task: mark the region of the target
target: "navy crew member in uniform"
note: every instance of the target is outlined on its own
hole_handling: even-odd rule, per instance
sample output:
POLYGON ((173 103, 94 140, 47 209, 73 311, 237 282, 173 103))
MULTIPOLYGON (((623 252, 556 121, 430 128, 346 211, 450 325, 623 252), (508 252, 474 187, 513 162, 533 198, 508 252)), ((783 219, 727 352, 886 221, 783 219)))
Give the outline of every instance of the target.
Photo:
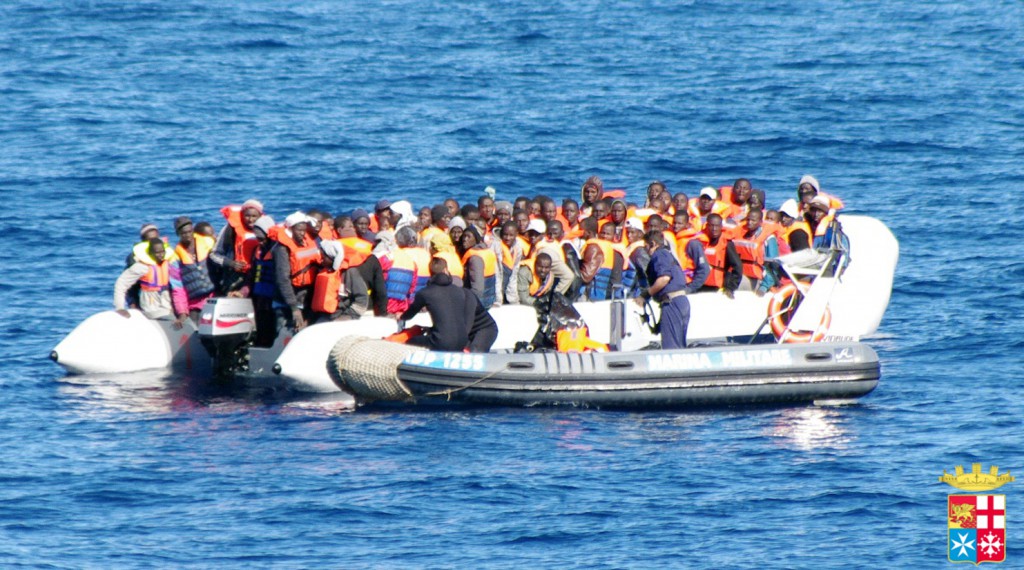
POLYGON ((654 298, 661 304, 661 327, 662 349, 685 348, 690 309, 686 294, 697 292, 710 272, 710 268, 696 239, 690 242, 693 248, 687 247, 686 255, 692 258, 694 268, 692 278, 688 281, 679 263, 665 245, 664 234, 660 231, 649 231, 644 238, 646 248, 651 257, 646 273, 647 281, 651 286, 643 291, 637 302, 642 304, 645 299, 654 298))

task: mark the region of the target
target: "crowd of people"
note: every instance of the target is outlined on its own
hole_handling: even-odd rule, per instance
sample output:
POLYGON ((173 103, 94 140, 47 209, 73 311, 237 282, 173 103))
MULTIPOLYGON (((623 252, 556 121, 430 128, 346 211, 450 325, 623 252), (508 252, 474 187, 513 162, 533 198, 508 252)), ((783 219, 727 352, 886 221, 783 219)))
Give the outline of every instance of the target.
POLYGON ((252 298, 257 315, 257 345, 269 346, 283 326, 297 330, 319 321, 357 319, 368 313, 408 320, 421 310, 429 311, 435 327, 413 341, 434 349, 488 351, 498 332, 487 310, 505 304, 534 304, 557 292, 572 301, 621 298, 652 299, 662 304, 662 347, 684 347, 689 310, 686 294, 714 290, 730 297, 741 288, 763 295, 779 285, 781 277, 767 260, 798 250, 827 245, 835 213, 844 206, 838 198, 824 193, 815 177, 806 174, 797 185, 797 198, 785 200, 777 209, 766 209, 766 195, 743 177, 730 186, 704 187, 695 197, 671 192, 663 182, 650 182, 643 202, 628 202, 621 190, 605 190, 602 180, 594 175, 584 182, 578 198, 519 197, 512 201, 495 200, 493 189, 464 206, 454 198, 415 210, 409 201, 378 200, 371 212, 359 208, 334 217, 319 209, 293 213, 277 224, 257 199, 222 208, 225 224, 218 233, 210 222, 195 223, 186 215, 173 220, 177 243, 173 250, 154 224, 145 224, 115 286, 114 307, 125 317, 127 306, 137 306, 151 319, 173 319, 179 328, 190 317, 196 321, 204 301, 214 295, 252 298))

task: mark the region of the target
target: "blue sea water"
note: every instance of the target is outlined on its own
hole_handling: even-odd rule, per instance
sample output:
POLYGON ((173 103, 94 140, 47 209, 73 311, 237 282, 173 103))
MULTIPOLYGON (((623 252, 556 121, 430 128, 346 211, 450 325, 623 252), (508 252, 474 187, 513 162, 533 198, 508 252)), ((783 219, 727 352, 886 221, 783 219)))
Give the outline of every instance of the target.
MULTIPOLYGON (((1024 215, 1024 4, 1006 0, 841 3, 820 1, 430 2, 14 0, 0 4, 0 356, 0 564, 6 567, 286 567, 401 568, 470 567, 744 568, 945 567, 947 487, 937 481, 943 470, 978 462, 1017 472, 1023 465, 1024 248, 1017 237, 1024 215), (883 219, 901 241, 901 259, 888 313, 870 343, 881 355, 884 375, 878 389, 855 406, 636 413, 562 409, 343 412, 331 401, 301 395, 215 392, 178 378, 150 374, 68 378, 45 357, 80 320, 109 306, 113 282, 141 224, 153 221, 167 232, 175 215, 216 221, 220 206, 258 196, 277 217, 310 206, 338 212, 388 197, 427 206, 449 195, 468 201, 492 184, 503 198, 541 193, 571 197, 591 173, 639 198, 651 179, 688 193, 746 176, 777 206, 809 172, 854 211, 883 219)), ((1008 485, 1008 567, 1024 567, 1023 480, 1008 485)))

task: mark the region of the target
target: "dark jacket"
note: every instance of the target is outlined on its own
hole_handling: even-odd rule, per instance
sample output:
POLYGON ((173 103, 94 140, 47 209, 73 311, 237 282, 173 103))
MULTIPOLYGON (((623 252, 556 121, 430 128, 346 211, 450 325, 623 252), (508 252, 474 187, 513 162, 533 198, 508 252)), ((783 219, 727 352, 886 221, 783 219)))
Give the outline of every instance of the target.
POLYGON ((410 307, 399 318, 404 321, 411 319, 421 310, 426 307, 431 317, 432 327, 428 334, 428 347, 433 350, 446 351, 462 351, 469 344, 469 332, 474 321, 475 308, 468 303, 465 290, 452 284, 452 279, 449 275, 440 274, 431 277, 426 287, 417 292, 410 307))

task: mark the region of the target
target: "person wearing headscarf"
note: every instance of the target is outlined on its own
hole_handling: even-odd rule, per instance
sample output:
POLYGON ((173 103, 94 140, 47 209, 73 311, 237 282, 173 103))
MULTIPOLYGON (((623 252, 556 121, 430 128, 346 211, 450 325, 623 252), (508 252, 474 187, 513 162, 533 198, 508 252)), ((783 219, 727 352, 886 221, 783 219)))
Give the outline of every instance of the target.
POLYGON ((209 259, 220 269, 220 281, 217 285, 220 293, 225 294, 239 289, 244 285, 249 268, 249 262, 258 244, 253 228, 255 221, 264 215, 264 206, 259 200, 249 199, 240 206, 229 205, 220 210, 228 223, 220 233, 209 259))

